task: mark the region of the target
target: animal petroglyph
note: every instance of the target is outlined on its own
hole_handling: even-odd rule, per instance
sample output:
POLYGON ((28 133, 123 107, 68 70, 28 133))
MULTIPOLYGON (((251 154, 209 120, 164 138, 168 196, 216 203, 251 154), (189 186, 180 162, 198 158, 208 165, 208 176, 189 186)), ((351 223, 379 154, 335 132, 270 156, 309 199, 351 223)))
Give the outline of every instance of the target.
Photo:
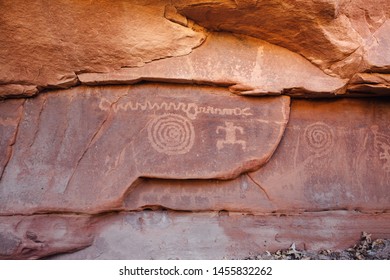
POLYGON ((156 117, 148 123, 148 137, 149 141, 154 149, 159 152, 169 155, 177 155, 184 154, 188 153, 191 149, 194 143, 195 137, 195 131, 193 125, 189 119, 180 115, 176 114, 164 114, 156 117))
POLYGON ((307 126, 304 131, 304 138, 308 148, 318 156, 320 155, 324 155, 330 152, 333 146, 334 136, 333 129, 328 125, 324 123, 320 122, 316 122, 307 126))
POLYGON ((237 144, 241 145, 242 149, 245 150, 246 148, 246 142, 243 140, 237 140, 237 135, 236 133, 237 131, 244 135, 244 130, 242 127, 233 125, 233 122, 226 121, 224 126, 218 126, 215 132, 219 135, 220 131, 225 131, 225 139, 223 140, 218 140, 216 145, 217 145, 218 150, 221 150, 226 145, 232 145, 237 144))

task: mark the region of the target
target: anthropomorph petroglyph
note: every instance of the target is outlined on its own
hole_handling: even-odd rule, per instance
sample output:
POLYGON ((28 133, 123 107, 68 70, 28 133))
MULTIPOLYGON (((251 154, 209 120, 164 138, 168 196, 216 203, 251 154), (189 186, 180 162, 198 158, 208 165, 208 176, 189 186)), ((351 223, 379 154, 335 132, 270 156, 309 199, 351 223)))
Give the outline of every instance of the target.
POLYGON ((180 115, 176 114, 163 114, 165 115, 158 116, 151 120, 148 125, 148 137, 149 141, 154 149, 159 152, 164 153, 168 155, 177 155, 184 154, 188 153, 191 149, 194 143, 195 135, 195 131, 193 125, 189 119, 180 115))
POLYGON ((375 150, 378 151, 380 160, 384 160, 383 167, 384 171, 386 172, 390 172, 390 136, 387 135, 382 133, 379 133, 379 129, 378 126, 372 126, 371 129, 374 134, 374 140, 375 150))
POLYGON ((241 133, 242 134, 244 134, 244 130, 243 127, 237 126, 235 126, 233 122, 225 121, 225 126, 218 126, 216 130, 217 135, 218 134, 222 131, 225 131, 225 139, 223 140, 217 140, 217 146, 218 150, 221 150, 226 145, 232 145, 237 144, 241 145, 242 149, 245 150, 246 148, 246 141, 242 140, 237 140, 237 131, 241 133))

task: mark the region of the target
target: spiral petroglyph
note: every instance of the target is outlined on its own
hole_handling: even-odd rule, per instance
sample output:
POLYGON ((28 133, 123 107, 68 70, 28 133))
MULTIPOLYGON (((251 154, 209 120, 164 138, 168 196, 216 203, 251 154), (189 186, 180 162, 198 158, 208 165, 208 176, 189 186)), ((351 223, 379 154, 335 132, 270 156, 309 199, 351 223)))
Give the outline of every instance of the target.
POLYGON ((165 115, 158 116, 149 122, 147 129, 148 129, 148 138, 150 143, 155 150, 161 153, 169 155, 176 155, 185 154, 189 152, 194 144, 195 136, 195 131, 193 125, 189 119, 183 116, 176 114, 163 114, 165 115))
POLYGON ((306 127, 304 133, 306 143, 311 151, 318 155, 322 155, 329 152, 333 146, 334 136, 333 129, 325 123, 319 122, 311 124, 306 127))

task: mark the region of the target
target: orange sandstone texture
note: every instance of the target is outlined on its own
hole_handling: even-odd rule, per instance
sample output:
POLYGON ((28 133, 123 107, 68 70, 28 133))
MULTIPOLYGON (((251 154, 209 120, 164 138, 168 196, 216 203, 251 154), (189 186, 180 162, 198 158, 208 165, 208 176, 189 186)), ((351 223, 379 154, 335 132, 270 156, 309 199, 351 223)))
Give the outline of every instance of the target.
MULTIPOLYGON (((304 1, 299 0, 231 1, 221 0, 161 1, 114 1, 100 0, 93 3, 82 1, 57 1, 48 5, 43 1, 1 1, 0 7, 3 12, 0 31, 0 98, 8 98, 34 95, 45 89, 66 88, 83 83, 91 84, 134 83, 146 80, 179 83, 201 83, 230 86, 231 91, 237 93, 262 95, 271 94, 296 94, 308 96, 356 93, 356 86, 348 87, 348 79, 362 72, 386 73, 390 71, 389 35, 390 27, 389 19, 390 9, 389 2, 385 0, 363 1, 334 1, 326 0, 304 1)), ((389 94, 388 84, 376 90, 367 93, 389 94)))
POLYGON ((0 3, 2 18, 0 22, 0 96, 30 95, 42 88, 66 88, 78 84, 77 74, 84 72, 102 72, 120 68, 140 66, 155 59, 188 54, 194 48, 199 46, 205 38, 204 34, 173 22, 164 17, 165 4, 157 2, 153 5, 148 5, 147 1, 139 1, 135 2, 119 0, 115 1, 101 0, 92 2, 75 0, 71 1, 65 0, 52 2, 38 1, 5 0, 0 3), (12 89, 7 85, 13 85, 12 89))
POLYGON ((249 95, 272 95, 286 93, 305 95, 320 95, 343 94, 347 80, 333 77, 327 75, 301 56, 286 49, 246 36, 233 35, 224 33, 214 33, 209 35, 203 45, 186 56, 171 58, 155 61, 138 68, 125 68, 109 73, 83 73, 78 76, 81 83, 92 85, 109 83, 118 84, 136 83, 144 80, 183 83, 191 83, 216 84, 229 87, 229 90, 235 93, 249 95))
POLYGON ((368 2, 361 0, 343 0, 339 1, 325 0, 315 0, 311 1, 295 0, 290 1, 280 0, 264 0, 260 1, 250 0, 240 0, 236 1, 224 0, 207 1, 203 0, 174 0, 173 3, 179 12, 203 26, 213 31, 227 31, 249 35, 286 48, 300 54, 329 73, 333 73, 345 77, 349 77, 357 71, 365 71, 366 69, 389 70, 390 60, 389 46, 390 10, 390 2, 386 0, 376 0, 368 2))

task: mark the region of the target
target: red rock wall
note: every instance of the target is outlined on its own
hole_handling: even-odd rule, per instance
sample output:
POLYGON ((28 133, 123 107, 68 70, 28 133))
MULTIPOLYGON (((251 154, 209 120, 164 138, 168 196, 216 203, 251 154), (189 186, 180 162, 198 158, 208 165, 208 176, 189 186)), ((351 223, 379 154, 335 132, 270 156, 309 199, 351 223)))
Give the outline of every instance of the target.
POLYGON ((119 1, 100 1, 92 3, 84 1, 58 1, 49 5, 42 1, 1 1, 0 8, 3 14, 0 24, 0 201, 0 259, 31 259, 48 257, 59 259, 205 259, 244 258, 250 255, 288 247, 294 242, 298 248, 310 250, 346 248, 356 242, 363 231, 371 233, 374 238, 390 238, 390 98, 389 6, 387 1, 245 1, 119 1))

